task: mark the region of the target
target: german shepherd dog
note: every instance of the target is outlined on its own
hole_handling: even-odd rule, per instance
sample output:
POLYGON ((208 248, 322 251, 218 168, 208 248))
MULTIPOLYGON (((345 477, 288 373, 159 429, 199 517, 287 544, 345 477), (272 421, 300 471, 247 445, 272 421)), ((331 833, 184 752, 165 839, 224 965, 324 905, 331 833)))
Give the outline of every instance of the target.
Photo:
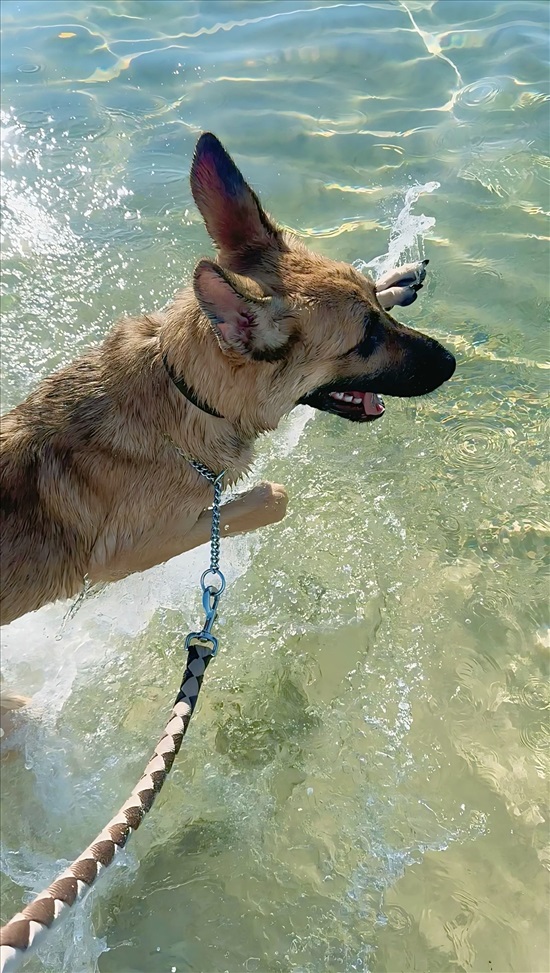
MULTIPOLYGON (((86 582, 111 581, 150 568, 209 540, 212 487, 189 463, 190 458, 217 473, 226 469, 226 486, 235 483, 250 467, 256 437, 272 429, 300 402, 355 422, 372 422, 385 412, 381 394, 405 397, 429 394, 452 376, 456 359, 435 340, 400 324, 387 312, 396 304, 411 304, 423 282, 426 261, 397 269, 374 284, 349 265, 317 255, 273 222, 216 136, 205 132, 198 140, 191 168, 192 194, 218 252, 216 260, 202 258, 195 268, 192 286, 180 292, 166 309, 121 320, 101 345, 43 381, 25 400, 2 419, 0 472, 1 492, 1 580, 0 617, 2 625, 55 599, 74 596, 86 582)), ((227 537, 282 520, 288 499, 283 486, 263 483, 223 505, 220 531, 227 537)), ((5 692, 2 706, 16 705, 17 698, 5 692)))

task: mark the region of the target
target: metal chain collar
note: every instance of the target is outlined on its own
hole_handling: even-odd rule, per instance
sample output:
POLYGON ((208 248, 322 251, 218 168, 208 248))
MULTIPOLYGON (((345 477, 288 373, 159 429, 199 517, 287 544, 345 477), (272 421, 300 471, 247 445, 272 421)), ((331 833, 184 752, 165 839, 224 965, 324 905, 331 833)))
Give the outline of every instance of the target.
POLYGON ((213 485, 214 491, 212 514, 210 567, 203 572, 200 581, 203 596, 202 600, 205 613, 205 623, 200 632, 193 632, 188 634, 185 644, 186 652, 193 646, 209 655, 215 656, 218 651, 218 639, 213 635, 211 630, 217 616, 217 609, 220 598, 226 586, 226 580, 219 567, 220 545, 220 517, 221 497, 223 490, 223 481, 226 471, 216 474, 205 465, 191 458, 167 435, 167 440, 195 471, 213 485))
POLYGON ((203 606, 205 613, 205 622, 201 631, 189 634, 186 639, 185 648, 188 652, 191 647, 203 650, 207 654, 214 656, 218 653, 218 639, 210 632, 216 619, 218 604, 226 585, 225 577, 219 568, 220 542, 220 515, 221 497, 223 490, 224 471, 216 475, 202 464, 190 460, 190 465, 214 485, 214 497, 212 511, 210 567, 202 574, 200 581, 203 594, 203 606))

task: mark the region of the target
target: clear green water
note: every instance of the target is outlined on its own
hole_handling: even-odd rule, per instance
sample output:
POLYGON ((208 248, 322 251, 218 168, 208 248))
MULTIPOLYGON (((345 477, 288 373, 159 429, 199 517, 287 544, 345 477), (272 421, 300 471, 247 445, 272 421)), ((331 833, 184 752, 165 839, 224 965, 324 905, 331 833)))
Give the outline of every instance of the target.
MULTIPOLYGON (((256 474, 286 482, 293 500, 286 523, 257 536, 225 543, 223 558, 231 582, 224 605, 223 651, 211 669, 188 742, 158 803, 119 867, 30 964, 30 971, 119 973, 321 971, 548 972, 548 783, 549 724, 545 398, 548 379, 548 4, 531 0, 328 3, 303 0, 72 3, 4 0, 2 65, 3 195, 2 387, 4 407, 17 403, 38 379, 101 336, 118 313, 163 304, 210 246, 189 192, 188 168, 196 134, 210 128, 225 142, 271 211, 323 253, 351 261, 395 253, 429 255, 431 275, 421 301, 397 315, 444 340, 457 353, 458 371, 449 385, 425 401, 390 401, 385 419, 367 429, 299 409, 259 450, 256 474), (403 209, 406 190, 436 182, 414 202, 410 217, 403 209)), ((2 764, 2 919, 83 848, 130 792, 162 727, 180 677, 180 637, 198 617, 197 577, 208 556, 203 549, 89 598, 70 620, 61 604, 16 622, 3 633, 3 674, 20 690, 36 694, 23 750, 2 764)))

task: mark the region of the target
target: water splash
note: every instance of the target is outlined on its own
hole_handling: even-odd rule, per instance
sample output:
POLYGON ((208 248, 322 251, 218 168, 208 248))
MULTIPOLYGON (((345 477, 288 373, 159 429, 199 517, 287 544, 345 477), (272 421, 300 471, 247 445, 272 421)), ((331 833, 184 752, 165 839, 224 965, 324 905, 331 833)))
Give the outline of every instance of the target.
POLYGON ((424 256, 423 239, 435 224, 435 218, 420 214, 416 215, 412 211, 415 204, 423 194, 431 193, 440 188, 440 182, 431 181, 424 184, 414 184, 405 193, 403 205, 393 223, 387 252, 374 258, 367 262, 359 258, 354 262, 353 266, 362 272, 371 271, 373 276, 377 278, 407 260, 419 259, 424 256))

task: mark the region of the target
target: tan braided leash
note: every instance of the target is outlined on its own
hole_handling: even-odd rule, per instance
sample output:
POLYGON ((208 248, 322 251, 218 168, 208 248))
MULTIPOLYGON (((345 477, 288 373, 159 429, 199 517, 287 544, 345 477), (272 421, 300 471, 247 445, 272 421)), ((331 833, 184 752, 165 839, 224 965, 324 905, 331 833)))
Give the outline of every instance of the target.
POLYGON ((202 631, 188 634, 185 644, 187 655, 186 667, 170 718, 140 780, 125 803, 84 852, 27 906, 0 929, 0 973, 14 973, 57 924, 63 913, 86 894, 100 874, 108 867, 150 810, 168 775, 181 746, 196 705, 206 668, 218 649, 218 641, 212 634, 212 626, 216 618, 219 599, 225 588, 225 579, 219 568, 219 541, 220 505, 224 472, 216 476, 205 466, 183 456, 199 474, 209 480, 214 488, 210 568, 202 574, 201 583, 206 618, 202 631))
POLYGON ((57 924, 62 914, 86 894, 100 874, 108 867, 150 810, 166 779, 181 745, 195 707, 205 671, 213 655, 211 651, 204 653, 200 647, 191 644, 188 651, 187 665, 179 692, 163 735, 145 769, 143 775, 126 802, 82 854, 27 906, 0 929, 0 973, 14 973, 29 957, 32 950, 40 944, 57 924))

